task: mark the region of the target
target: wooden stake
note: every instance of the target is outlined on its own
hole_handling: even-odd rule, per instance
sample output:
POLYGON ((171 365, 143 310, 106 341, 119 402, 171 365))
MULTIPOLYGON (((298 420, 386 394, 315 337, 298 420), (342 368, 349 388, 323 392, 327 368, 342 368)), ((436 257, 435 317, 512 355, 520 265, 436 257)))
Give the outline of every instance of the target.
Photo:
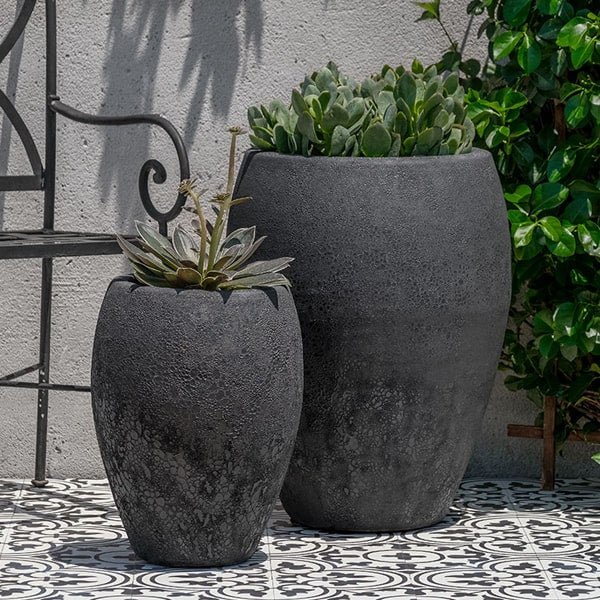
POLYGON ((543 449, 543 462, 542 485, 542 490, 554 490, 555 480, 555 444, 554 435, 556 415, 556 399, 546 395, 544 403, 543 449))

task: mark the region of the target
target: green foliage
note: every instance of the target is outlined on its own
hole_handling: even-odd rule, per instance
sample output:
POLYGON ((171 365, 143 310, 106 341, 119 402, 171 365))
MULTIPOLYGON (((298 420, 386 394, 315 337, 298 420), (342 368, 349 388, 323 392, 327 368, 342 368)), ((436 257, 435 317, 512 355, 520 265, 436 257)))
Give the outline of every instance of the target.
POLYGON ((136 244, 129 242, 121 236, 117 236, 121 249, 132 264, 136 280, 142 284, 160 287, 185 288, 198 288, 208 290, 225 290, 273 287, 278 285, 289 286, 289 280, 279 272, 289 266, 292 258, 284 258, 246 263, 266 238, 256 239, 256 227, 239 229, 227 235, 225 230, 230 207, 251 199, 247 197, 233 199, 235 144, 236 138, 242 131, 238 128, 230 128, 232 135, 229 158, 229 168, 226 192, 211 199, 215 206, 216 218, 212 226, 207 222, 200 205, 200 198, 204 191, 195 192, 194 181, 183 181, 178 189, 193 200, 195 207, 192 211, 198 217, 192 220, 193 234, 189 232, 181 225, 177 225, 170 240, 144 223, 136 222, 139 237, 136 244))
POLYGON ((476 145, 492 151, 503 183, 513 242, 513 297, 510 325, 506 335, 501 366, 513 372, 505 381, 511 390, 526 389, 529 397, 541 407, 544 394, 560 398, 556 441, 563 442, 571 431, 590 432, 600 428, 597 418, 584 408, 590 401, 598 405, 600 386, 600 223, 600 7, 596 0, 472 0, 467 10, 473 14, 487 14, 479 33, 488 37, 491 66, 482 72, 469 71, 454 42, 437 67, 457 71, 466 90, 467 111, 476 128, 476 145))
POLYGON ((439 75, 435 66, 425 68, 416 60, 411 69, 384 67, 380 73, 358 84, 343 75, 332 62, 305 79, 299 89, 293 89, 290 106, 277 99, 267 107, 251 107, 247 114, 252 131, 250 138, 255 148, 293 154, 335 156, 365 156, 369 157, 454 154, 470 152, 475 131, 464 107, 464 92, 455 74, 444 79, 439 75))

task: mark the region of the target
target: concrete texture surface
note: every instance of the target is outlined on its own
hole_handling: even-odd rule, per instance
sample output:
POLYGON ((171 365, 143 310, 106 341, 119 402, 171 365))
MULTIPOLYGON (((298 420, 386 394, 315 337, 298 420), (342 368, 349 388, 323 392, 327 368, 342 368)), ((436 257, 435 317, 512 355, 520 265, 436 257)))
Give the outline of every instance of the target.
MULTIPOLYGON (((436 60, 448 45, 433 22, 413 23, 418 11, 409 0, 358 3, 347 0, 232 0, 228 1, 136 0, 58 0, 59 92, 62 100, 85 110, 106 114, 150 111, 162 113, 184 132, 193 170, 214 191, 224 180, 228 140, 224 130, 229 124, 245 124, 246 106, 279 97, 287 100, 291 89, 305 75, 333 58, 349 75, 358 76, 378 70, 384 64, 409 63, 417 55, 425 62, 436 60)), ((149 127, 95 128, 58 119, 57 226, 66 229, 131 231, 134 219, 145 217, 137 193, 138 168, 150 156, 163 159, 171 179, 155 193, 165 208, 175 200, 176 160, 166 135, 149 127)), ((129 271, 124 259, 117 257, 60 259, 56 260, 51 379, 55 382, 87 383, 89 377, 92 334, 104 291, 113 276, 129 271)), ((536 410, 523 398, 506 391, 498 380, 468 474, 472 476, 538 476, 540 469, 540 442, 505 438, 507 422, 532 423, 536 410)), ((3 261, 0 266, 0 372, 8 372, 36 362, 39 261, 3 261)), ((103 471, 93 431, 89 395, 53 393, 49 416, 49 474, 54 477, 102 477, 103 471)), ((40 0, 24 39, 0 67, 0 85, 15 101, 36 140, 43 140, 44 70, 44 9, 40 0)), ((33 470, 35 393, 28 391, 0 389, 0 476, 29 477, 33 470)), ((42 195, 33 193, 0 193, 0 228, 29 228, 41 225, 42 195)), ((21 146, 5 119, 0 118, 0 173, 20 174, 27 163, 21 146)), ((558 477, 598 474, 598 467, 588 459, 593 447, 573 443, 558 462, 558 477)), ((450 32, 460 39, 468 28, 467 0, 447 0, 442 5, 450 32)), ((21 0, 1 0, 0 37, 7 32, 21 0)), ((472 33, 467 44, 468 53, 483 56, 483 48, 472 33)))
POLYGON ((136 555, 151 563, 179 567, 213 567, 242 563, 254 554, 281 489, 295 441, 302 407, 303 377, 302 341, 298 317, 291 292, 284 287, 231 291, 179 290, 138 285, 132 276, 114 280, 103 299, 94 340, 92 376, 92 407, 101 453, 119 513, 136 555))
POLYGON ((496 373, 510 301, 510 240, 501 186, 491 153, 478 149, 464 155, 389 158, 289 156, 270 152, 247 152, 235 194, 254 198, 230 214, 232 229, 253 224, 268 238, 255 255, 264 261, 288 253, 296 258, 289 272, 303 335, 305 374, 302 416, 292 459, 281 493, 281 502, 293 521, 315 529, 362 532, 412 530, 439 522, 447 513, 464 474, 485 412, 496 373))

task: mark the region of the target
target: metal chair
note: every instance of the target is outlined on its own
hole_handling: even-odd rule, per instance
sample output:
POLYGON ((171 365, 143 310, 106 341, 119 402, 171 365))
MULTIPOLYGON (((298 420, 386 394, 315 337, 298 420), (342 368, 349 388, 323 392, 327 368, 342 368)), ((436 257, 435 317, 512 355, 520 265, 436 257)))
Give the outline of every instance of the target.
MULTIPOLYGON (((27 126, 6 94, 0 89, 0 107, 4 112, 22 141, 31 166, 32 174, 0 176, 0 191, 44 191, 44 211, 42 229, 0 232, 0 259, 37 258, 42 260, 39 353, 38 362, 0 378, 0 387, 38 389, 35 474, 32 484, 38 487, 46 486, 46 450, 49 390, 88 392, 90 386, 50 383, 50 352, 53 257, 120 254, 115 236, 97 233, 55 230, 56 114, 84 124, 107 125, 153 124, 163 129, 171 138, 179 159, 180 180, 189 178, 189 164, 186 149, 179 133, 168 120, 158 114, 147 114, 124 116, 101 116, 84 113, 62 102, 57 94, 56 0, 45 0, 46 20, 46 108, 45 154, 43 162, 27 126), (21 381, 22 376, 37 372, 37 381, 21 381)), ((168 224, 182 211, 186 196, 179 194, 172 208, 166 212, 159 211, 151 201, 148 189, 149 177, 152 172, 154 183, 165 183, 166 171, 162 163, 151 158, 142 165, 139 177, 139 193, 147 214, 157 222, 161 233, 166 235, 168 224)), ((15 22, 0 44, 0 64, 6 58, 24 31, 37 0, 24 0, 15 22)))

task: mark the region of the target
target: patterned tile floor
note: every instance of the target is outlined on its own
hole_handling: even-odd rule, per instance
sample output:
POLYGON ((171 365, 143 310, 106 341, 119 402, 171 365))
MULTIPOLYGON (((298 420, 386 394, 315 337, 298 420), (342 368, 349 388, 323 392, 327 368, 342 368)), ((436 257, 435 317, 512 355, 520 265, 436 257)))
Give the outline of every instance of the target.
POLYGON ((183 600, 281 599, 324 600, 426 599, 491 600, 505 599, 600 600, 600 480, 560 480, 555 492, 540 492, 538 482, 466 480, 448 517, 437 526, 401 534, 339 535, 294 527, 281 507, 277 508, 255 557, 240 566, 220 569, 168 569, 145 564, 132 553, 105 481, 53 480, 48 488, 34 489, 24 482, 0 480, 0 599, 22 600, 35 599, 78 600, 114 599, 183 600))

